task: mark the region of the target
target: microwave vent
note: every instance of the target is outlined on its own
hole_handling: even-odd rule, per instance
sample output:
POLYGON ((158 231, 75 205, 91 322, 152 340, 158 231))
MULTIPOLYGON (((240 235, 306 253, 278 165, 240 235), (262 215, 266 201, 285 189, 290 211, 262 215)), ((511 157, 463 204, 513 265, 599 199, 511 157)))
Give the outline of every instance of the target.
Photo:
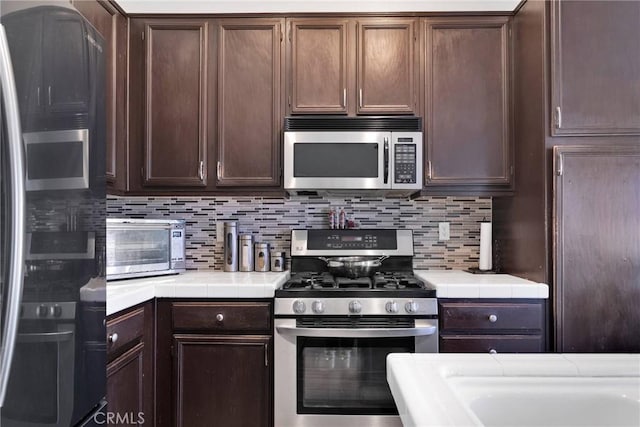
POLYGON ((286 117, 284 123, 284 131, 391 131, 422 132, 422 118, 413 116, 383 116, 361 117, 327 116, 302 116, 298 117, 286 117))

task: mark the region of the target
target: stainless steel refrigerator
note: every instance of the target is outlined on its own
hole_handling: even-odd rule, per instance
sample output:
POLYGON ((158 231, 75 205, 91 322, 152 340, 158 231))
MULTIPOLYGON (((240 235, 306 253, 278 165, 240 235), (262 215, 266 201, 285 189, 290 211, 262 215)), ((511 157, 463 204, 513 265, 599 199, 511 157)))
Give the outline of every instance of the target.
POLYGON ((1 1, 0 58, 1 113, 0 126, 0 427, 35 427, 95 425, 104 420, 106 348, 104 323, 106 294, 104 268, 105 244, 105 46, 102 37, 68 2, 1 1))

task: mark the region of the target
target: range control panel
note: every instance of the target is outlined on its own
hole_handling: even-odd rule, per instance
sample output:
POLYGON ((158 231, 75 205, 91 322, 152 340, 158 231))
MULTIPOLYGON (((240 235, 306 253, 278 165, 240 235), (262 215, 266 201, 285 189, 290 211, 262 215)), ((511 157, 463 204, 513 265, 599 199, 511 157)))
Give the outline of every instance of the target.
POLYGON ((400 137, 394 145, 394 184, 413 184, 417 182, 417 148, 411 137, 400 137))
POLYGON ((314 230, 309 234, 307 244, 309 249, 319 249, 330 250, 347 249, 397 249, 397 243, 396 234, 395 230, 378 230, 350 229, 348 230, 314 230))

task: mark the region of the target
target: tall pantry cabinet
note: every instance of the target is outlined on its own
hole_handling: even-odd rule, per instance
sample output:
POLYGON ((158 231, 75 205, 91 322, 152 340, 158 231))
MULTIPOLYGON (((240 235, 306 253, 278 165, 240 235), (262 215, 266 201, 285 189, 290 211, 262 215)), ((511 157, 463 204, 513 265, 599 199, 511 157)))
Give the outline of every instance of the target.
POLYGON ((550 2, 527 1, 517 12, 513 21, 514 43, 514 105, 516 150, 515 155, 515 191, 513 197, 493 199, 496 248, 503 271, 552 285, 554 349, 559 352, 631 352, 640 350, 640 337, 637 333, 640 311, 629 309, 630 301, 640 301, 640 265, 637 232, 640 214, 638 203, 640 176, 637 152, 640 145, 640 62, 640 2, 555 0, 550 2))

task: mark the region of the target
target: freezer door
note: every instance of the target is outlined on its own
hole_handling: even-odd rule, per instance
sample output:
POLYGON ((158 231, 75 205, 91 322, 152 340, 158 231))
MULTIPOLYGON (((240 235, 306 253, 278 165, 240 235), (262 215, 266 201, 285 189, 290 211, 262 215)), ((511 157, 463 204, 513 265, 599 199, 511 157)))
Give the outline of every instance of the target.
POLYGON ((4 246, 1 255, 2 269, 0 273, 2 280, 0 298, 1 311, 0 326, 0 409, 4 403, 17 336, 22 293, 24 260, 25 214, 24 162, 18 102, 7 40, 4 27, 0 24, 0 83, 2 112, 4 116, 1 128, 2 158, 1 167, 2 183, 2 203, 2 241, 4 246))

